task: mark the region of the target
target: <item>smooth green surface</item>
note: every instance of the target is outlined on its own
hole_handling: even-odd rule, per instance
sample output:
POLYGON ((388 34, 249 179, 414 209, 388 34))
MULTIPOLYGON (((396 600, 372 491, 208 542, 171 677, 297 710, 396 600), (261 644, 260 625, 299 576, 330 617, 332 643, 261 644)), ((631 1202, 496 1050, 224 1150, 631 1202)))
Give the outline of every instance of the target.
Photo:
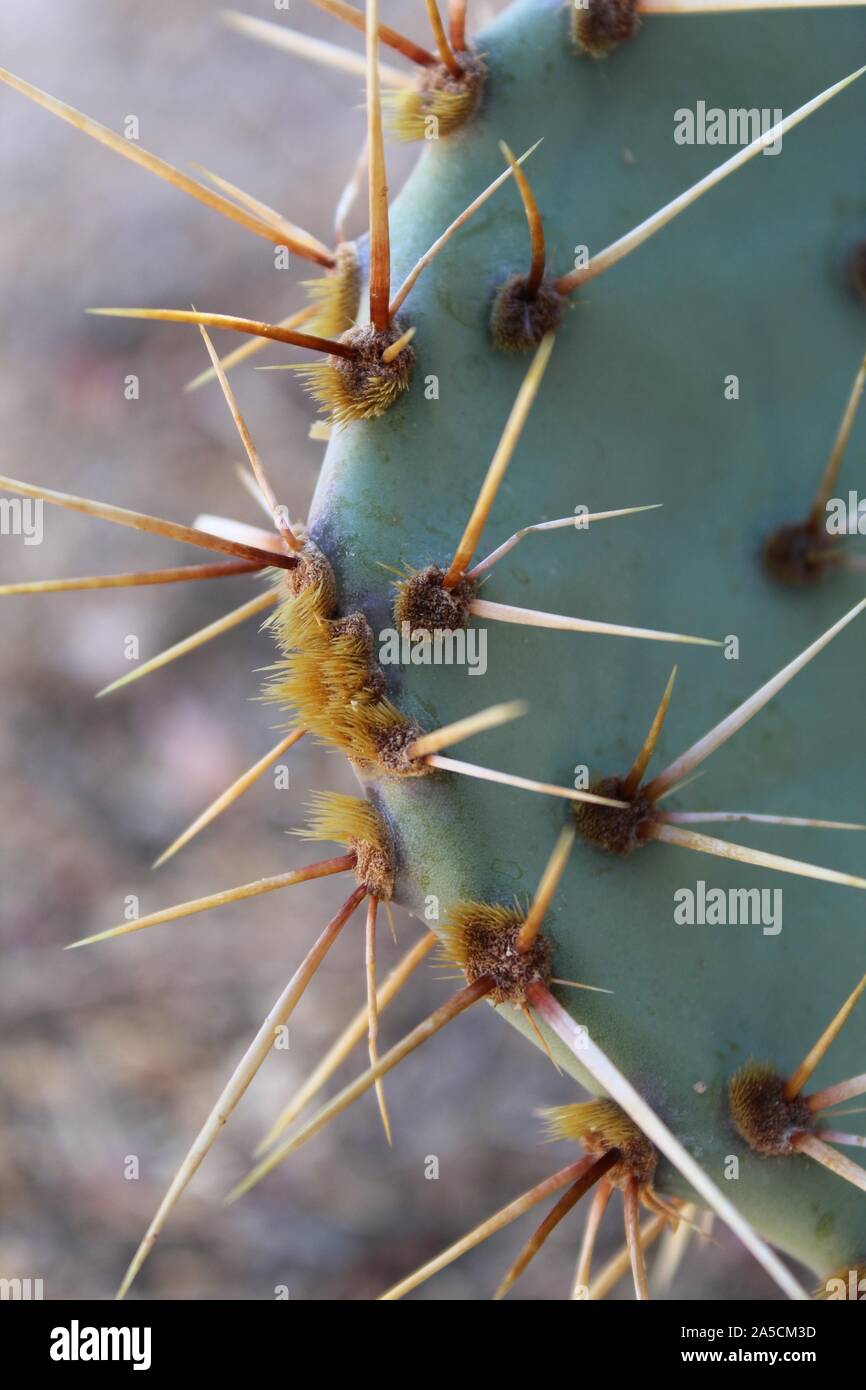
MULTIPOLYGON (((866 594, 866 577, 835 575, 819 589, 799 593, 772 586, 755 560, 767 528, 806 512, 866 341, 866 310, 845 287, 842 265, 847 246, 866 226, 866 80, 786 136, 779 156, 759 156, 633 256, 585 288, 565 319, 541 393, 484 535, 484 554, 521 525, 571 512, 662 501, 663 511, 525 539, 484 585, 485 598, 600 619, 740 640, 740 660, 727 662, 719 651, 489 624, 487 675, 427 666, 389 673, 399 705, 430 728, 502 699, 528 698, 530 717, 454 749, 455 756, 569 785, 575 764, 588 763, 592 776, 625 771, 644 736, 674 660, 681 669, 655 769, 659 769, 866 594), (740 401, 724 400, 727 374, 739 375, 740 401)), ((764 1162, 745 1152, 724 1115, 725 1082, 748 1056, 772 1058, 783 1071, 797 1064, 866 967, 866 897, 857 891, 737 866, 656 844, 620 862, 578 844, 549 920, 557 974, 612 988, 613 997, 561 991, 571 1009, 764 1235, 823 1272, 866 1254, 866 1197, 802 1158, 764 1162), (711 886, 783 889, 783 932, 772 938, 755 926, 675 926, 674 892, 701 879, 711 886), (724 1182, 725 1155, 741 1156, 740 1181, 724 1182)), ((429 147, 393 212, 394 284, 445 226, 501 170, 500 138, 518 152, 545 137, 526 167, 545 217, 551 270, 568 270, 576 243, 597 251, 733 153, 730 148, 675 145, 674 110, 697 104, 791 110, 866 60, 866 11, 646 19, 635 42, 598 64, 570 51, 562 5, 522 0, 482 38, 491 76, 483 111, 465 134, 429 147)), ((387 417, 334 436, 312 513, 313 531, 335 564, 344 611, 362 607, 376 631, 391 624, 388 565, 448 563, 528 361, 495 352, 485 329, 494 284, 527 263, 527 235, 515 188, 506 185, 418 282, 403 312, 417 327, 418 362, 411 391, 387 417), (427 375, 439 376, 440 400, 424 399, 427 375)), ((705 776, 676 800, 679 806, 864 820, 866 618, 861 618, 705 767, 705 776)), ((392 816, 402 851, 398 898, 416 911, 431 892, 442 902, 532 892, 566 813, 565 802, 446 776, 371 788, 392 816)), ((866 842, 860 835, 737 825, 705 828, 736 841, 856 872, 866 869, 866 842)), ((866 1004, 854 1016, 815 1079, 821 1085, 863 1071, 866 1004)), ((866 417, 852 439, 842 488, 862 486, 866 417)), ((676 1192, 680 1180, 665 1169, 662 1186, 676 1192)))

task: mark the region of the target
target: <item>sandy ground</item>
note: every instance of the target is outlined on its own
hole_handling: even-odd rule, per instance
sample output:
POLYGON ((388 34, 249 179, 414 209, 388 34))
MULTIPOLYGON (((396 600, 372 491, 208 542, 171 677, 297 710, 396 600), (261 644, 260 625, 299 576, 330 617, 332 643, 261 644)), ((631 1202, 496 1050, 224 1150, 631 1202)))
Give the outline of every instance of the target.
MULTIPOLYGON (((62 945, 121 920, 127 895, 138 895, 141 913, 304 863, 311 849, 285 832, 301 822, 308 789, 354 790, 343 760, 304 741, 290 756, 290 787, 277 791, 270 776, 157 876, 148 867, 157 854, 220 790, 275 742, 276 711, 254 701, 272 649, 253 623, 100 703, 93 693, 125 669, 129 637, 146 658, 243 601, 250 580, 2 601, 2 718, 0 722, 0 1000, 4 1039, 0 1087, 0 1276, 43 1278, 46 1298, 108 1298, 196 1128, 305 947, 347 890, 332 880, 67 955, 62 945)), ((87 305, 184 304, 275 320, 299 303, 304 267, 275 270, 272 249, 2 89, 0 93, 0 256, 3 292, 0 430, 3 472, 187 522, 202 510, 256 520, 255 506, 237 483, 238 439, 216 388, 185 396, 181 386, 203 366, 203 346, 194 330, 86 317, 87 305), (124 398, 128 375, 139 377, 139 400, 124 398)), ((221 1205, 271 1119, 363 997, 361 918, 348 928, 293 1020, 290 1050, 272 1056, 188 1192, 136 1288, 140 1297, 265 1299, 283 1284, 296 1299, 369 1299, 568 1157, 540 1144, 536 1108, 576 1097, 574 1087, 485 1008, 463 1019, 388 1081, 396 1144, 389 1153, 369 1098, 236 1206, 221 1205), (427 1156, 439 1158, 439 1181, 424 1178, 427 1156)), ((0 15, 0 62, 118 129, 136 115, 142 144, 185 168, 198 160, 329 240, 333 208, 363 137, 358 84, 226 33, 208 0, 5 0, 0 15)), ((0 536, 0 577, 5 580, 120 571, 199 559, 168 543, 46 508, 43 544, 0 536)), ((299 516, 309 502, 323 447, 306 438, 312 410, 291 379, 244 369, 234 381, 261 453, 299 516)), ((723 1235, 688 1254, 677 1288, 681 1297, 772 1297, 763 1277, 723 1235)), ((528 1232, 525 1224, 454 1266, 417 1295, 437 1299, 487 1298, 528 1232)), ((515 1298, 566 1297, 582 1221, 573 1215, 515 1291, 515 1298)), ((394 1040, 452 988, 425 969, 383 1020, 383 1043, 394 1040)), ((360 48, 360 40, 298 0, 291 21, 306 31, 360 48)), ((385 3, 383 17, 423 35, 423 4, 385 3)), ((390 151, 392 183, 397 188, 412 156, 390 151)), ((398 916, 400 953, 417 937, 418 924, 398 916)), ((618 1219, 610 1216, 601 1254, 622 1240, 618 1219)), ((266 0, 249 0, 248 11, 285 21, 266 0)), ((380 954, 384 972, 399 956, 386 934, 380 954)))

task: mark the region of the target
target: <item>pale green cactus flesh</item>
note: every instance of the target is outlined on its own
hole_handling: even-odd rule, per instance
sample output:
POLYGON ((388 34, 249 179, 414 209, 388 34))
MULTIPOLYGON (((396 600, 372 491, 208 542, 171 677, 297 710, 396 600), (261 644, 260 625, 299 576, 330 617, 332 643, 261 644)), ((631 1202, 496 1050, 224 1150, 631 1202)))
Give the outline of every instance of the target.
MULTIPOLYGON (((759 557, 771 528, 806 514, 866 339, 866 312, 845 281, 845 258, 866 223, 866 85, 856 83, 785 138, 780 154, 757 157, 637 252, 572 296, 543 386, 484 535, 484 554, 520 527, 586 506, 591 510, 660 502, 664 509, 590 528, 530 536, 495 568, 483 597, 530 608, 739 641, 738 660, 718 649, 487 624, 487 673, 427 665, 385 668, 396 704, 428 729, 500 700, 527 698, 530 716, 468 743, 459 755, 494 768, 569 786, 582 763, 593 777, 626 772, 643 740, 674 660, 680 670, 655 765, 661 768, 863 597, 864 579, 838 569, 817 586, 788 590, 767 577, 759 557), (738 400, 724 386, 736 375, 738 400)), ((614 993, 556 992, 762 1235, 822 1274, 866 1253, 866 1199, 805 1157, 755 1157, 732 1130, 725 1098, 730 1075, 751 1056, 793 1070, 864 971, 866 901, 859 891, 708 858, 656 843, 618 859, 578 841, 548 920, 557 975, 608 988, 614 993), (674 893, 697 884, 782 890, 782 928, 674 924, 674 893), (726 1159, 739 1158, 738 1180, 726 1182, 726 1159)), ((866 14, 852 11, 646 18, 635 38, 600 63, 579 55, 569 43, 567 5, 521 0, 476 41, 489 73, 482 108, 459 135, 430 143, 391 213, 394 285, 446 226, 501 170, 500 139, 519 152, 545 137, 525 167, 544 218, 551 274, 571 270, 576 245, 598 251, 697 180, 731 150, 674 142, 676 109, 709 106, 790 111, 851 71, 866 55, 866 14)), ((510 183, 464 228, 414 288, 401 314, 418 329, 412 388, 386 416, 333 435, 311 517, 311 531, 335 566, 342 612, 362 609, 377 634, 393 624, 390 567, 449 563, 528 361, 494 349, 487 325, 496 284, 529 266, 526 220, 510 183)), ((866 631, 856 622, 706 765, 703 779, 668 804, 862 821, 866 631)), ((373 779, 367 788, 393 824, 400 855, 397 900, 420 915, 432 894, 443 917, 454 901, 531 895, 568 810, 567 802, 445 774, 415 780, 373 779)), ((865 864, 860 837, 825 830, 736 825, 729 839, 855 873, 865 864)), ((816 1075, 821 1086, 863 1070, 863 1016, 855 1015, 816 1075)), ((856 487, 866 428, 860 421, 841 485, 856 487)), ((687 1194, 679 1175, 664 1166, 659 1190, 687 1194)), ((592 1085, 573 1058, 558 1049, 560 1062, 592 1085)))

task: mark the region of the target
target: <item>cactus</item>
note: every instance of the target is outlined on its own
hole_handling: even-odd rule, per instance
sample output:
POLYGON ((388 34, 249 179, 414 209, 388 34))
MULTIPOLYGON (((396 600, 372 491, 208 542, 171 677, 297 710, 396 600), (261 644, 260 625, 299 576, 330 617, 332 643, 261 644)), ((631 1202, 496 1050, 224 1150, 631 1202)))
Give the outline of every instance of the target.
MULTIPOLYGON (((843 1029, 860 996, 862 880, 840 866, 856 864, 862 794, 863 589, 853 545, 829 542, 821 519, 839 481, 863 383, 862 225, 864 83, 842 84, 864 48, 866 17, 859 8, 696 15, 697 5, 517 0, 487 31, 464 40, 462 4, 418 57, 419 81, 378 94, 377 4, 367 2, 371 238, 337 256, 295 230, 293 249, 325 268, 310 309, 275 327, 193 311, 115 311, 199 323, 278 532, 276 539, 158 530, 228 553, 223 565, 273 570, 273 587, 260 596, 280 651, 267 691, 300 729, 331 742, 350 758, 373 810, 328 803, 313 828, 345 843, 348 853, 303 872, 354 871, 358 886, 307 960, 303 984, 354 906, 367 896, 371 1069, 288 1140, 284 1114, 242 1191, 374 1085, 387 1128, 383 1078, 423 1042, 483 998, 601 1101, 576 1103, 552 1118, 557 1135, 588 1150, 512 1215, 563 1189, 559 1204, 507 1277, 502 1294, 567 1210, 594 1182, 593 1231, 614 1185, 621 1187, 637 1295, 646 1294, 639 1201, 662 1223, 682 1219, 686 1202, 715 1207, 792 1297, 803 1290, 769 1245, 805 1264, 818 1284, 866 1260, 866 1171, 842 1156, 822 1110, 861 1093, 862 1013, 843 1029), (206 327, 235 328, 329 354, 301 370, 330 420, 328 452, 306 527, 289 522, 263 470, 206 327), (382 1059, 376 1046, 375 903, 394 901, 435 930, 466 987, 382 1059), (720 151, 674 140, 676 116, 700 94, 713 106, 788 112, 780 152, 744 145, 719 179, 720 151), (725 904, 743 890, 781 891, 783 914, 762 925, 690 924, 676 912, 703 883, 725 904), (387 213, 380 105, 399 137, 428 136, 414 174, 387 213), (486 636, 486 680, 431 658, 430 629, 454 637, 468 628, 486 636), (510 539, 557 518, 647 508, 641 515, 510 539), (689 827, 718 820, 746 821, 734 845, 689 827), (448 756, 457 738, 473 737, 471 765, 448 756), (405 645, 389 660, 383 642, 392 631, 405 645), (818 1067, 822 1088, 806 1097, 802 1089, 818 1067), (457 222, 433 261, 426 253, 457 222), (675 684, 667 642, 678 643, 675 684)), ((263 1057, 277 1009, 242 1063, 163 1207, 158 1228, 263 1057)), ((244 213, 250 228, 278 242, 288 233, 260 210, 244 213)), ((182 914, 174 908, 99 936, 120 935, 182 914)), ((236 890, 235 898, 286 886, 297 874, 236 890)), ((576 1281, 590 1277, 589 1237, 576 1281)), ((220 893, 183 911, 234 901, 220 893)))

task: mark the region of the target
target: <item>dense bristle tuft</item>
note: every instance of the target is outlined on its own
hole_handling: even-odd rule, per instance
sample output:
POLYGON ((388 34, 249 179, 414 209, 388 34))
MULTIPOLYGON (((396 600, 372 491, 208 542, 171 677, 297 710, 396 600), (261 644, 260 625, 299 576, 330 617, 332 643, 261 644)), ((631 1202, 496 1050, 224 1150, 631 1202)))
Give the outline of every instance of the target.
POLYGON ((322 579, 283 601, 270 622, 283 656, 265 690, 266 698, 291 711, 313 735, 339 748, 358 768, 369 769, 376 766, 393 775, 423 776, 432 770, 421 760, 408 758, 406 750, 421 732, 387 698, 384 677, 376 662, 373 633, 364 615, 358 612, 337 619, 333 614, 333 592, 322 579))
POLYGON ((309 321, 310 332, 323 337, 337 339, 357 321, 361 291, 361 271, 357 248, 354 242, 343 242, 336 248, 334 268, 323 275, 302 283, 315 309, 314 317, 309 321))
POLYGON ((277 586, 283 585, 293 599, 306 592, 315 595, 316 611, 328 614, 332 613, 336 602, 336 587, 333 572, 329 562, 320 549, 302 532, 303 550, 301 554, 301 562, 295 569, 276 576, 277 586))
POLYGON ((547 1125, 548 1137, 553 1140, 566 1139, 580 1142, 589 1155, 601 1156, 616 1148, 621 1153, 620 1161, 606 1174, 607 1182, 620 1187, 633 1178, 642 1189, 651 1187, 658 1160, 657 1150, 620 1106, 612 1100, 601 1098, 594 1100, 551 1108, 543 1112, 547 1125))
POLYGON ((455 77, 444 64, 422 69, 419 73, 416 87, 390 90, 382 94, 382 105, 389 133, 397 139, 406 142, 450 136, 466 124, 473 116, 480 102, 484 86, 485 70, 482 61, 466 51, 455 56, 462 71, 461 77, 455 77))
POLYGON ((736 1130, 752 1149, 763 1156, 778 1156, 794 1153, 790 1138, 798 1131, 811 1127, 811 1113, 806 1102, 800 1097, 790 1101, 785 1098, 785 1079, 777 1074, 773 1066, 767 1063, 748 1062, 731 1079, 728 1092, 730 1115, 736 1130))
POLYGON ((538 981, 547 984, 550 980, 550 946, 545 936, 539 932, 528 951, 522 952, 517 948, 517 939, 526 915, 516 907, 470 901, 459 904, 451 910, 441 930, 442 950, 445 958, 463 970, 470 985, 484 976, 490 976, 496 983, 489 997, 496 1004, 504 1003, 523 1004, 529 986, 538 981))
POLYGON ((314 792, 309 811, 308 826, 295 832, 305 838, 343 843, 356 854, 355 873, 359 883, 366 887, 371 895, 382 901, 389 901, 393 895, 394 879, 394 854, 390 833, 380 813, 370 802, 363 799, 334 793, 314 792))
POLYGON ((416 354, 410 345, 390 362, 383 361, 383 352, 403 335, 405 330, 395 320, 387 332, 380 333, 369 325, 348 329, 339 340, 357 350, 354 356, 347 358, 332 356, 320 361, 292 366, 302 378, 309 392, 334 425, 344 426, 357 421, 377 418, 384 414, 408 388, 416 354))

